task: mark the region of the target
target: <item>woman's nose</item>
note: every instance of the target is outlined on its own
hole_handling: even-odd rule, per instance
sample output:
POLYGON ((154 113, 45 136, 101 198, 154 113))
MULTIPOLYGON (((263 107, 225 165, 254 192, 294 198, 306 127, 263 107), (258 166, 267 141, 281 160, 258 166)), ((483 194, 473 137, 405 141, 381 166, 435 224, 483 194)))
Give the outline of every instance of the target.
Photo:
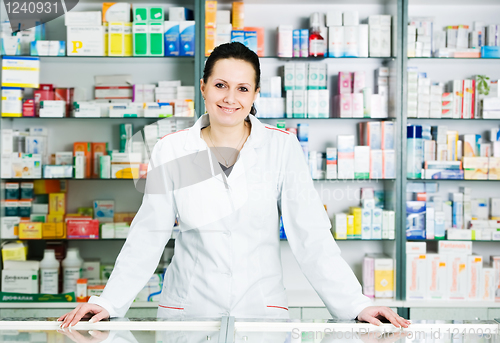
POLYGON ((235 95, 233 91, 231 90, 229 90, 226 94, 224 98, 224 102, 228 104, 232 104, 235 103, 235 95))

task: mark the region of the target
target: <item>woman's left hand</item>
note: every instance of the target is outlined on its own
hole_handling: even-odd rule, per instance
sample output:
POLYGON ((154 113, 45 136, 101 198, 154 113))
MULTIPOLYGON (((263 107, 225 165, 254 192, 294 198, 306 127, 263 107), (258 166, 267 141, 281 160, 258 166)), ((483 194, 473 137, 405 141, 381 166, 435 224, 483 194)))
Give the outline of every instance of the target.
POLYGON ((364 321, 379 326, 383 323, 380 320, 380 318, 385 318, 391 322, 394 326, 399 327, 407 328, 411 322, 401 317, 388 307, 380 306, 369 306, 360 312, 357 318, 360 321, 364 321))

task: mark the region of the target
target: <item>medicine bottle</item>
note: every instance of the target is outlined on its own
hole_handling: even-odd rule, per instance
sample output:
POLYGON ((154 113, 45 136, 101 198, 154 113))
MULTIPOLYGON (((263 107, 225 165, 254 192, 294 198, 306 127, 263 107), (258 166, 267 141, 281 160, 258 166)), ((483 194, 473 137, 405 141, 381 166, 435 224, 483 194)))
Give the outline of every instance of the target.
POLYGON ((324 37, 322 37, 320 29, 320 17, 319 12, 314 12, 310 18, 310 23, 309 46, 309 56, 316 57, 324 57, 326 45, 325 42, 324 37))
POLYGON ((55 251, 51 249, 46 249, 44 252, 44 256, 40 264, 40 294, 58 294, 58 290, 59 270, 60 265, 55 256, 55 251))
POLYGON ((82 274, 83 261, 79 255, 79 251, 78 248, 69 248, 67 252, 66 258, 62 261, 63 269, 63 293, 76 292, 76 288, 77 280, 81 278, 82 274))

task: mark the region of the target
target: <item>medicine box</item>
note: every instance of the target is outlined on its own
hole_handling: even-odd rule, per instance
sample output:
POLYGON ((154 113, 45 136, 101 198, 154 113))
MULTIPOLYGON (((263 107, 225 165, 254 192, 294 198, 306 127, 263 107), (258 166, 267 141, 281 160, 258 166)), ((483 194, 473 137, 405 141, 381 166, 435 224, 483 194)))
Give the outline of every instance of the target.
POLYGON ((88 260, 83 263, 83 266, 82 277, 91 280, 99 280, 100 278, 100 261, 98 260, 88 260))
POLYGON ((114 221, 114 200, 98 200, 94 201, 94 219, 96 219, 101 223, 109 223, 114 221))
POLYGON ((38 293, 38 270, 8 270, 4 269, 2 272, 2 292, 7 292, 29 294, 34 294, 38 293))
POLYGON ((438 299, 443 300, 448 298, 448 293, 447 286, 448 282, 447 278, 448 274, 448 268, 447 264, 448 262, 448 258, 446 255, 434 254, 426 254, 427 264, 426 278, 427 280, 426 293, 426 298, 431 299, 438 299))
POLYGON ((104 56, 104 26, 67 26, 67 56, 104 56))
POLYGON ((406 242, 406 254, 426 254, 426 242, 406 242))
POLYGON ((427 260, 425 254, 406 254, 406 296, 407 300, 425 299, 426 295, 427 279, 427 260))
POLYGON ((468 273, 468 255, 462 254, 449 254, 448 257, 448 274, 447 278, 448 282, 447 290, 449 295, 449 300, 463 300, 467 298, 467 291, 468 279, 467 281, 468 273))
POLYGON ((438 253, 441 254, 460 254, 471 255, 472 253, 472 242, 470 241, 439 241, 438 244, 438 253))
POLYGON ((50 193, 49 196, 49 213, 55 215, 64 215, 66 212, 66 194, 64 193, 50 193))
POLYGON ((180 41, 180 56, 194 56, 195 46, 195 21, 184 21, 179 23, 180 41))
POLYGON ((26 223, 23 222, 19 223, 19 239, 42 239, 42 223, 26 223))
POLYGON ((2 217, 0 220, 1 229, 0 232, 2 238, 5 239, 17 239, 19 236, 18 232, 18 228, 20 221, 20 217, 2 217))
POLYGON ((387 257, 375 257, 374 272, 375 298, 394 298, 394 263, 392 259, 387 257))

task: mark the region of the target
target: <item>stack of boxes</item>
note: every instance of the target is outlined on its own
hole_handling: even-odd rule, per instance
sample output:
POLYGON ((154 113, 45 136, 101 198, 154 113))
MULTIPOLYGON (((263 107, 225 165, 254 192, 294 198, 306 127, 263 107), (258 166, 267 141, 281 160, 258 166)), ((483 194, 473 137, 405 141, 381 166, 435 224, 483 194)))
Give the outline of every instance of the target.
MULTIPOLYGON (((169 13, 169 20, 163 23, 164 41, 164 56, 194 56, 195 46, 195 25, 193 11, 183 7, 170 7, 168 11, 169 13)), ((152 19, 149 19, 151 24, 152 19)))
MULTIPOLYGON (((260 90, 260 96, 257 100, 255 105, 257 110, 257 116, 263 118, 281 118, 285 117, 285 100, 282 96, 282 80, 280 76, 273 77, 266 77, 261 79, 260 90)), ((286 82, 285 85, 286 88, 286 82)))
POLYGON ((466 57, 470 58, 489 57, 498 57, 500 49, 498 48, 499 44, 498 34, 500 26, 495 24, 490 25, 486 25, 482 22, 474 22, 472 28, 468 25, 459 25, 447 26, 441 31, 433 31, 433 18, 427 17, 414 17, 409 19, 408 34, 408 57, 466 57))
POLYGON ((472 198, 470 188, 463 187, 457 192, 450 193, 448 200, 438 195, 438 188, 437 183, 407 183, 407 239, 446 239, 475 240, 500 240, 500 200, 496 198, 487 199, 483 198, 472 198))
POLYGON ((286 100, 285 113, 287 118, 329 118, 329 92, 327 88, 327 64, 309 63, 310 64, 301 63, 286 63, 283 68, 284 90, 286 94, 286 100))
POLYGON ((433 37, 433 22, 432 18, 418 17, 414 17, 409 19, 408 34, 408 57, 432 57, 433 37))
POLYGON ((443 83, 439 83, 433 82, 428 78, 426 73, 419 73, 417 67, 408 67, 408 87, 407 112, 409 118, 442 118, 465 119, 480 119, 478 118, 491 119, 500 118, 500 94, 498 84, 498 80, 491 80, 484 75, 478 75, 471 79, 459 80, 453 80, 448 83, 446 92, 443 83))
MULTIPOLYGON (((167 27, 167 23, 174 24, 171 22, 165 22, 165 29, 164 26, 164 13, 162 7, 153 7, 133 4, 133 22, 132 26, 133 38, 133 56, 178 56, 179 46, 177 40, 177 46, 169 40, 172 35, 171 26, 167 27), (164 45, 169 43, 168 47, 170 54, 165 54, 164 45)), ((120 27, 114 23, 109 23, 109 34, 110 48, 112 37, 111 33, 114 26, 120 27)), ((109 50, 109 55, 112 55, 113 51, 109 50)), ((179 35, 177 31, 176 36, 178 40, 179 35)), ((116 41, 118 44, 118 35, 116 41)), ((177 30, 180 28, 177 25, 177 30)))
POLYGON ((391 57, 391 15, 373 15, 368 17, 368 24, 359 24, 359 13, 356 11, 343 12, 337 11, 333 11, 326 14, 326 24, 328 28, 328 57, 391 57))
POLYGON ((491 265, 484 264, 484 257, 472 253, 472 241, 440 241, 437 252, 427 253, 426 242, 406 242, 407 258, 406 272, 407 273, 406 290, 407 300, 459 300, 492 301, 498 300, 498 282, 500 274, 500 256, 490 256, 491 265))
POLYGON ((449 131, 446 126, 409 125, 408 129, 409 133, 414 131, 428 133, 417 137, 408 137, 408 178, 438 179, 449 179, 494 180, 500 179, 500 137, 498 128, 490 129, 490 142, 485 142, 478 134, 467 134, 459 137, 459 131, 449 131), (418 149, 412 147, 422 147, 418 149))
POLYGON ((388 88, 389 78, 389 69, 381 66, 375 73, 376 86, 377 94, 373 94, 372 88, 366 85, 366 77, 364 72, 339 72, 338 81, 338 95, 334 96, 334 116, 341 118, 387 118, 389 110, 389 92, 388 88))
POLYGON ((359 146, 355 146, 355 139, 354 135, 341 135, 337 136, 337 148, 331 148, 327 149, 327 179, 390 179, 395 178, 394 122, 382 121, 384 122, 369 122, 359 123, 359 146), (338 156, 335 155, 338 150, 338 156))
POLYGON ((236 1, 232 2, 232 11, 222 10, 217 10, 217 1, 205 1, 205 56, 209 56, 215 47, 225 43, 234 42, 239 42, 243 44, 260 56, 264 56, 264 28, 260 27, 245 27, 244 22, 244 2, 240 1, 236 1))
POLYGON ((394 298, 394 260, 386 255, 380 254, 367 254, 363 260, 363 294, 371 298, 394 298))
MULTIPOLYGON (((67 31, 67 43, 66 47, 68 56, 106 56, 109 49, 109 40, 105 39, 108 37, 107 30, 107 26, 103 25, 102 11, 92 11, 90 12, 77 12, 65 17, 65 23, 67 31)), ((123 16, 127 16, 124 12, 116 12, 116 17, 123 16)), ((110 17, 114 17, 115 9, 110 10, 110 17)), ((128 22, 130 22, 130 8, 128 11, 128 22)))
POLYGON ((380 191, 375 191, 370 188, 364 188, 360 190, 362 195, 361 207, 350 207, 349 214, 341 213, 334 214, 334 224, 332 228, 332 232, 335 239, 339 240, 352 239, 395 239, 395 211, 383 210, 384 204, 383 196, 380 191))
MULTIPOLYGON (((0 50, 2 55, 8 55, 12 56, 17 55, 30 55, 31 45, 37 47, 40 40, 45 42, 41 43, 46 49, 44 52, 48 55, 55 55, 60 52, 58 48, 61 42, 57 41, 44 41, 45 39, 45 24, 37 22, 36 26, 26 29, 25 27, 21 26, 20 31, 18 31, 13 34, 10 21, 5 21, 1 23, 1 29, 0 50)), ((23 25, 23 23, 19 24, 23 25)))

